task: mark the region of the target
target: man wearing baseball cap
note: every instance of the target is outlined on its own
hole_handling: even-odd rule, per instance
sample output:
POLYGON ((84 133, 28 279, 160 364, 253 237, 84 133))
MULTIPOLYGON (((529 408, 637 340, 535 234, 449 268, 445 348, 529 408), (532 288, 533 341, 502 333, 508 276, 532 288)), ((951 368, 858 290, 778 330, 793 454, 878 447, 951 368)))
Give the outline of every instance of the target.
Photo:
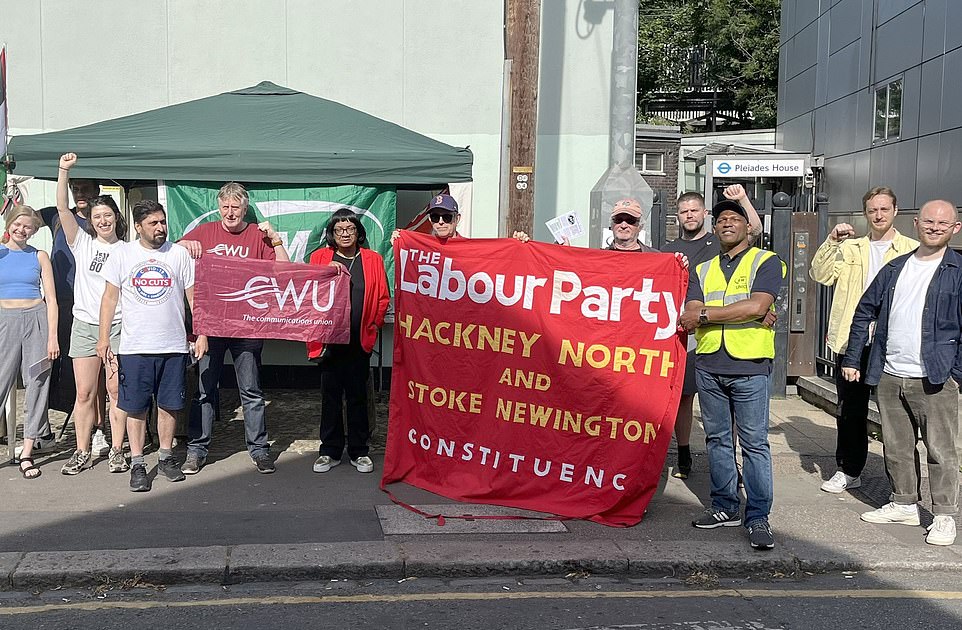
POLYGON ((721 254, 698 265, 690 278, 685 310, 680 319, 682 327, 695 332, 696 346, 695 376, 705 432, 710 472, 711 506, 691 524, 700 529, 746 525, 751 548, 762 550, 774 548, 774 537, 768 520, 773 498, 772 462, 768 437, 769 407, 769 382, 775 350, 775 332, 765 321, 783 284, 786 269, 775 253, 750 246, 748 213, 739 203, 726 198, 712 208, 721 254), (733 433, 736 429, 742 447, 745 489, 747 498, 744 520, 741 516, 733 433))
MULTIPOLYGON (((457 233, 457 227, 460 217, 458 202, 449 194, 441 193, 433 197, 427 208, 428 216, 432 226, 432 234, 443 243, 450 238, 461 236, 457 233)), ((400 230, 396 229, 391 234, 392 244, 400 234, 400 230)))
POLYGON ((616 251, 658 252, 657 250, 641 242, 638 237, 642 227, 642 207, 636 199, 626 198, 618 201, 613 205, 611 213, 611 228, 613 235, 612 243, 604 249, 616 251))

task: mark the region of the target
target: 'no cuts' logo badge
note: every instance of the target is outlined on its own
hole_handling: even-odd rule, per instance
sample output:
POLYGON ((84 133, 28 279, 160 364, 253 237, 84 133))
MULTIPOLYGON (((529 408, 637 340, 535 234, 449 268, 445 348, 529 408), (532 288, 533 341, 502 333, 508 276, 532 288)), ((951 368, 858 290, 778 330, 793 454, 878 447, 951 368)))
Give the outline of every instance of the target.
POLYGON ((169 299, 173 288, 173 275, 171 269, 161 261, 149 260, 134 269, 131 274, 130 281, 137 300, 145 304, 154 305, 163 303, 169 299))

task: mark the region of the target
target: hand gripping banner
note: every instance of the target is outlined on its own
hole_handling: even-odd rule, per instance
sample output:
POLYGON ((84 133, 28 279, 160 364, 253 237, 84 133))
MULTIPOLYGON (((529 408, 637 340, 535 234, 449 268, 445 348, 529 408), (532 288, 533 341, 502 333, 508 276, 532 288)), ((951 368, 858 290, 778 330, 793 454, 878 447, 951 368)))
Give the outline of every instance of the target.
POLYGON ((282 339, 305 342, 311 340, 327 343, 348 343, 350 339, 350 280, 347 274, 339 273, 334 267, 214 256, 207 255, 197 260, 195 272, 193 327, 195 333, 209 336, 258 339, 282 339))
POLYGON ((689 275, 673 255, 598 251, 506 239, 450 239, 444 245, 432 236, 403 232, 395 244, 396 324, 388 441, 382 485, 402 481, 437 494, 467 502, 490 503, 591 520, 616 527, 638 524, 658 485, 673 428, 685 371, 685 335, 676 330, 689 275))

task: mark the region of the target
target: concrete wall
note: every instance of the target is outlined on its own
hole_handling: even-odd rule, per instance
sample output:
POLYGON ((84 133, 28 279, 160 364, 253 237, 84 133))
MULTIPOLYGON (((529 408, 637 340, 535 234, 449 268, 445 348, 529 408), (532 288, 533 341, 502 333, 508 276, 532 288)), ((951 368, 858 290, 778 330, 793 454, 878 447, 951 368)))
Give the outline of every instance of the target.
POLYGON ((782 0, 777 148, 808 152, 825 157, 825 191, 830 194, 832 214, 856 214, 860 211, 862 194, 872 186, 885 185, 894 188, 902 211, 916 209, 927 200, 941 196, 962 204, 962 110, 957 106, 962 94, 962 3, 955 0, 782 0), (897 78, 903 81, 901 132, 899 138, 873 142, 874 90, 897 78))

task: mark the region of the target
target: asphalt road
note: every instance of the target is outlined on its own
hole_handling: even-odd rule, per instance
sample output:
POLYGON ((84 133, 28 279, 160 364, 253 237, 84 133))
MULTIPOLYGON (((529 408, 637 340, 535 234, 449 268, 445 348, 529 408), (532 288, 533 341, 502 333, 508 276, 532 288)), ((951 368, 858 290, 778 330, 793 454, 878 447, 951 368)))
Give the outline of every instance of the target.
POLYGON ((531 579, 498 578, 461 580, 343 581, 316 583, 163 588, 159 585, 108 584, 88 591, 50 591, 42 593, 7 593, 0 596, 0 627, 9 630, 52 628, 59 630, 102 628, 161 627, 170 630, 178 628, 282 628, 286 630, 340 628, 446 628, 495 630, 524 628, 593 629, 769 630, 877 627, 907 628, 958 627, 962 621, 962 595, 956 574, 889 574, 866 573, 792 577, 764 576, 748 579, 718 581, 710 575, 696 576, 685 583, 678 580, 616 580, 579 576, 531 579))

